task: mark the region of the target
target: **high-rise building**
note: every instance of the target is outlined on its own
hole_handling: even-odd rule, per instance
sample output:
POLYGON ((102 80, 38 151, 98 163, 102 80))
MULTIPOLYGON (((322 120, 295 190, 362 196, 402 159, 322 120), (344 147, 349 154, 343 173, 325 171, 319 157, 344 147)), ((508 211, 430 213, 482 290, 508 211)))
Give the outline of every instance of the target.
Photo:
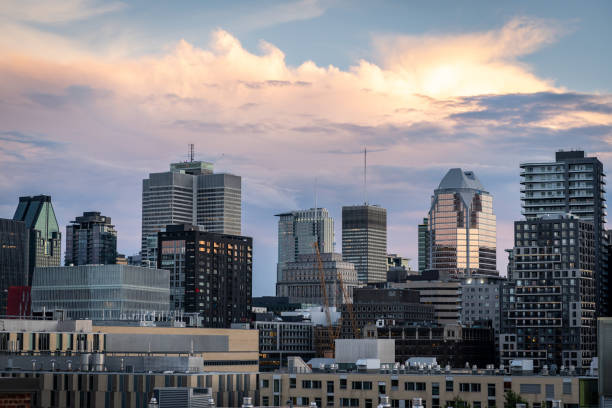
POLYGON ((24 222, 29 233, 28 285, 31 285, 33 272, 35 267, 56 266, 60 266, 61 260, 61 233, 59 227, 51 201, 51 197, 46 195, 41 195, 30 197, 20 197, 18 206, 14 215, 13 220, 24 222))
POLYGON ((584 151, 557 151, 554 162, 531 162, 521 164, 521 189, 522 213, 527 219, 534 219, 543 214, 561 214, 570 213, 593 223, 595 236, 595 249, 596 255, 594 268, 598 302, 597 307, 598 316, 612 315, 612 298, 610 292, 610 278, 608 270, 602 266, 605 247, 603 243, 607 213, 605 201, 605 176, 602 163, 595 157, 585 157, 584 151))
POLYGON ((434 192, 429 213, 429 237, 430 241, 429 256, 429 267, 457 277, 469 276, 475 274, 497 275, 496 266, 496 218, 493 212, 492 197, 485 189, 472 171, 464 171, 458 167, 449 170, 434 192))
POLYGON ((511 258, 513 264, 509 269, 511 273, 507 284, 503 284, 502 303, 502 325, 499 343, 502 363, 507 364, 514 359, 520 358, 533 359, 534 367, 541 368, 545 365, 588 368, 596 352, 596 326, 595 307, 597 299, 593 269, 595 265, 594 227, 591 221, 584 221, 573 215, 552 214, 515 222, 514 229, 515 242, 511 258))
POLYGON ((143 180, 142 205, 142 246, 143 264, 154 267, 156 263, 155 244, 153 237, 167 225, 184 223, 192 225, 200 225, 210 232, 235 235, 241 235, 241 177, 229 174, 215 174, 211 163, 200 161, 190 161, 178 163, 171 163, 169 172, 157 173, 151 173, 148 178, 143 180))
MULTIPOLYGON (((288 297, 290 303, 297 303, 323 305, 324 301, 320 270, 317 256, 313 254, 297 255, 296 261, 286 263, 281 278, 277 283, 277 296, 288 297)), ((333 253, 321 253, 321 268, 325 278, 325 289, 327 296, 327 302, 329 306, 339 306, 345 302, 340 284, 341 277, 349 301, 352 300, 353 289, 358 286, 357 274, 354 265, 343 260, 341 254, 333 253)))
POLYGON ((353 263, 357 271, 358 278, 360 283, 372 283, 385 282, 387 278, 387 214, 386 209, 379 206, 366 204, 354 206, 343 206, 342 211, 342 254, 345 261, 353 263))
POLYGON ((299 210, 275 215, 279 217, 278 228, 278 248, 277 281, 282 280, 282 273, 283 269, 287 263, 296 261, 297 256, 305 254, 315 254, 314 243, 317 243, 320 253, 330 253, 334 252, 334 225, 333 218, 330 217, 327 209, 323 208, 312 208, 307 210, 299 210))
POLYGON ((9 288, 12 286, 28 286, 29 240, 29 232, 24 222, 0 218, 0 314, 7 315, 7 303, 9 288))
POLYGON ((205 327, 230 327, 232 323, 248 322, 252 301, 252 238, 248 237, 208 232, 201 226, 183 224, 166 226, 165 231, 158 233, 158 268, 170 270, 170 310, 201 314, 205 327))
POLYGON ((429 269, 429 254, 430 242, 429 233, 428 218, 424 217, 422 223, 418 225, 418 271, 422 273, 422 272, 429 269))
POLYGON ((65 265, 70 266, 93 264, 115 264, 117 259, 117 233, 114 227, 111 223, 111 218, 106 216, 102 216, 100 212, 84 212, 83 216, 79 216, 66 227, 66 242, 65 265))

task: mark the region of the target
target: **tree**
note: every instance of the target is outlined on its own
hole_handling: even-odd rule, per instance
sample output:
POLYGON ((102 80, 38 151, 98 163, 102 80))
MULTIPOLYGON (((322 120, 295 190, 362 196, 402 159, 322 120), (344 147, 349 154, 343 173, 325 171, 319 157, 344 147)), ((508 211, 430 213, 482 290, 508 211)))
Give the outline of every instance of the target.
POLYGON ((516 408, 517 403, 518 404, 525 404, 526 408, 530 408, 528 402, 519 395, 511 390, 509 390, 505 393, 504 397, 505 401, 504 406, 504 408, 516 408))
POLYGON ((471 408, 470 404, 466 401, 462 399, 458 396, 456 396, 451 400, 446 401, 446 407, 461 408, 471 408))

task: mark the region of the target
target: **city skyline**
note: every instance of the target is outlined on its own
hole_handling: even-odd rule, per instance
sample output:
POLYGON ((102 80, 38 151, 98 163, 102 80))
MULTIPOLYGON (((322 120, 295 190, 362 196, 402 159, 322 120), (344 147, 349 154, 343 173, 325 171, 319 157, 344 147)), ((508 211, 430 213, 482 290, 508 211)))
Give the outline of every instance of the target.
MULTIPOLYGON (((612 169, 612 88, 607 75, 611 28, 603 24, 612 7, 605 3, 594 4, 590 9, 527 4, 472 7, 453 5, 436 10, 384 3, 375 11, 364 4, 359 13, 343 2, 294 1, 294 12, 278 1, 263 3, 257 11, 245 4, 232 10, 199 9, 179 27, 162 23, 153 38, 149 35, 163 15, 184 16, 193 4, 169 10, 163 5, 73 2, 59 12, 40 7, 16 9, 10 1, 0 7, 4 36, 0 43, 0 99, 3 107, 0 111, 0 217, 12 218, 19 196, 50 194, 62 232, 73 216, 84 211, 99 211, 111 217, 118 231, 118 251, 130 255, 140 250, 140 182, 150 173, 164 171, 168 163, 185 160, 188 142, 196 145, 196 159, 214 162, 216 171, 243 176, 243 235, 254 237, 254 295, 273 295, 276 272, 276 213, 313 207, 316 177, 317 205, 329 209, 331 217, 341 220, 341 206, 362 203, 362 148, 368 147, 368 195, 388 211, 388 251, 412 258, 411 265, 417 270, 417 226, 427 214, 431 192, 449 168, 459 167, 473 170, 494 198, 497 221, 497 267, 503 276, 507 260, 504 250, 513 246, 513 221, 520 220, 520 163, 549 162, 557 149, 581 148, 602 161, 605 169, 612 169), (342 15, 346 33, 332 24, 342 15), (123 23, 132 18, 138 22, 128 28, 123 23), (370 11, 373 19, 362 18, 370 11)), ((335 223, 336 246, 341 247, 341 224, 335 223)))

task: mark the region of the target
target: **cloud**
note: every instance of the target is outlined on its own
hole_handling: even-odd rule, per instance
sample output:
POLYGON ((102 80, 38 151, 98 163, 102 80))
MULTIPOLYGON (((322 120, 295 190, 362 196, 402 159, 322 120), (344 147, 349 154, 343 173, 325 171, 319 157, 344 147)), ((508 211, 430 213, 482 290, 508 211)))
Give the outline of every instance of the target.
MULTIPOLYGON (((82 211, 103 207, 121 233, 120 252, 133 253, 138 249, 141 180, 150 172, 165 171, 170 162, 183 160, 186 144, 195 143, 198 158, 224 157, 215 168, 244 176, 244 231, 260 243, 255 269, 260 287, 269 286, 274 276, 274 213, 313 204, 313 184, 317 178, 319 202, 336 216, 337 239, 340 243, 340 206, 363 201, 361 148, 368 147, 368 200, 386 207, 392 221, 389 248, 416 260, 415 226, 427 212, 431 193, 450 166, 474 170, 494 197, 494 205, 503 234, 520 214, 518 185, 519 161, 552 159, 555 149, 583 145, 589 152, 599 154, 607 167, 612 166, 612 96, 575 93, 536 75, 519 59, 558 39, 563 32, 554 22, 519 18, 496 30, 471 34, 378 38, 374 41, 383 58, 376 62, 362 60, 345 70, 308 61, 296 66, 287 65, 282 49, 261 41, 259 53, 248 52, 236 37, 224 30, 213 31, 209 44, 203 48, 184 41, 159 54, 136 57, 110 57, 81 50, 79 44, 60 36, 60 54, 54 55, 54 43, 43 48, 35 32, 29 32, 26 47, 0 48, 0 122, 7 133, 0 133, 0 180, 4 197, 50 192, 62 213, 61 225, 82 211)), ((500 246, 511 242, 503 235, 500 246)), ((504 258, 497 261, 503 270, 504 258)))
POLYGON ((53 24, 88 19, 92 17, 114 12, 118 11, 125 7, 124 3, 115 1, 103 2, 92 0, 46 0, 42 2, 34 0, 3 0, 0 4, 0 18, 33 23, 53 24))

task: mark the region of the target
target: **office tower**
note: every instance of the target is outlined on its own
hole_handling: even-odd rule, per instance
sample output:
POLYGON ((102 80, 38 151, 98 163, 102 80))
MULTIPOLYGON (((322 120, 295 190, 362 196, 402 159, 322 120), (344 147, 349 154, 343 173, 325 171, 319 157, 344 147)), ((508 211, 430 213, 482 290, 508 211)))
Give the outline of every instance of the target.
POLYGON ((472 171, 464 171, 458 167, 449 170, 442 180, 432 196, 429 214, 429 237, 430 241, 429 256, 429 265, 431 269, 447 272, 452 276, 461 277, 477 274, 497 275, 496 266, 496 218, 493 212, 492 197, 485 189, 472 171))
POLYGON ((157 173, 151 173, 148 178, 143 180, 142 205, 142 248, 143 264, 152 266, 156 264, 157 256, 154 252, 157 247, 155 241, 157 233, 167 225, 184 223, 192 225, 202 225, 206 231, 225 234, 240 235, 241 231, 241 177, 229 174, 213 174, 213 164, 207 162, 199 161, 189 161, 180 163, 171 163, 169 172, 157 173))
POLYGON ((597 299, 593 269, 595 265, 595 240, 594 227, 591 221, 584 221, 571 214, 552 214, 515 222, 514 227, 515 245, 513 249, 511 273, 508 283, 503 286, 502 305, 502 327, 500 337, 501 363, 506 364, 517 358, 533 359, 535 368, 541 368, 545 365, 570 366, 588 368, 596 351, 596 324, 595 307, 597 299))
POLYGON ((461 282, 462 289, 461 294, 461 323, 468 325, 478 324, 479 322, 490 321, 494 331, 496 340, 500 332, 501 322, 501 307, 502 284, 507 280, 503 277, 483 275, 479 276, 476 275, 463 278, 461 282))
POLYGON ((546 162, 524 163, 520 165, 521 171, 521 196, 523 215, 528 219, 533 219, 543 214, 559 214, 570 213, 592 222, 594 226, 596 259, 594 269, 598 300, 597 305, 598 316, 606 316, 611 315, 610 278, 608 270, 602 266, 604 254, 603 242, 606 222, 605 176, 602 163, 595 157, 585 157, 584 151, 557 151, 554 162, 546 162))
POLYGON ((424 217, 422 223, 418 225, 418 271, 422 273, 425 270, 429 269, 429 256, 430 240, 429 233, 428 218, 424 217))
POLYGON ((342 254, 345 261, 353 263, 357 271, 359 283, 374 283, 386 281, 387 229, 387 210, 379 206, 366 204, 355 206, 343 206, 342 211, 342 254))
POLYGON ((282 277, 282 270, 287 263, 296 261, 298 255, 315 253, 314 243, 316 242, 321 253, 330 253, 334 251, 334 225, 333 218, 330 217, 327 209, 323 208, 313 208, 306 210, 299 210, 275 215, 279 217, 278 226, 278 248, 277 281, 280 281, 282 277))
POLYGON ((31 197, 20 197, 18 206, 14 215, 13 220, 18 221, 23 221, 26 227, 29 231, 29 245, 28 278, 27 285, 31 284, 33 272, 35 267, 55 266, 60 266, 61 258, 61 233, 59 227, 51 201, 51 197, 46 195, 40 195, 31 197))
POLYGON ((190 313, 199 313, 203 319, 203 324, 207 327, 229 327, 233 323, 247 322, 252 304, 252 238, 241 236, 206 232, 203 226, 183 225, 167 225, 164 232, 158 232, 158 268, 170 270, 170 309, 190 313))
POLYGON ((111 223, 111 218, 106 216, 102 216, 100 212, 84 212, 83 216, 79 216, 66 227, 66 241, 65 266, 71 266, 94 264, 115 264, 117 259, 117 233, 114 227, 111 223))
POLYGON ((29 240, 29 232, 24 222, 0 218, 0 314, 7 315, 7 303, 9 288, 12 286, 28 286, 29 240))
MULTIPOLYGON (((286 263, 281 278, 277 283, 277 296, 288 297, 290 303, 314 304, 319 305, 324 305, 321 278, 317 256, 313 254, 303 254, 297 256, 295 261, 286 263)), ((327 297, 327 305, 332 306, 339 306, 345 302, 340 284, 341 276, 348 298, 352 300, 353 289, 358 286, 357 274, 354 265, 343 260, 341 254, 333 253, 321 253, 321 267, 325 276, 325 285, 327 297)))
POLYGON ((78 266, 50 267, 35 268, 31 292, 33 312, 62 309, 69 319, 116 320, 124 319, 136 321, 139 316, 167 314, 169 309, 169 271, 128 265, 82 265, 78 266))

